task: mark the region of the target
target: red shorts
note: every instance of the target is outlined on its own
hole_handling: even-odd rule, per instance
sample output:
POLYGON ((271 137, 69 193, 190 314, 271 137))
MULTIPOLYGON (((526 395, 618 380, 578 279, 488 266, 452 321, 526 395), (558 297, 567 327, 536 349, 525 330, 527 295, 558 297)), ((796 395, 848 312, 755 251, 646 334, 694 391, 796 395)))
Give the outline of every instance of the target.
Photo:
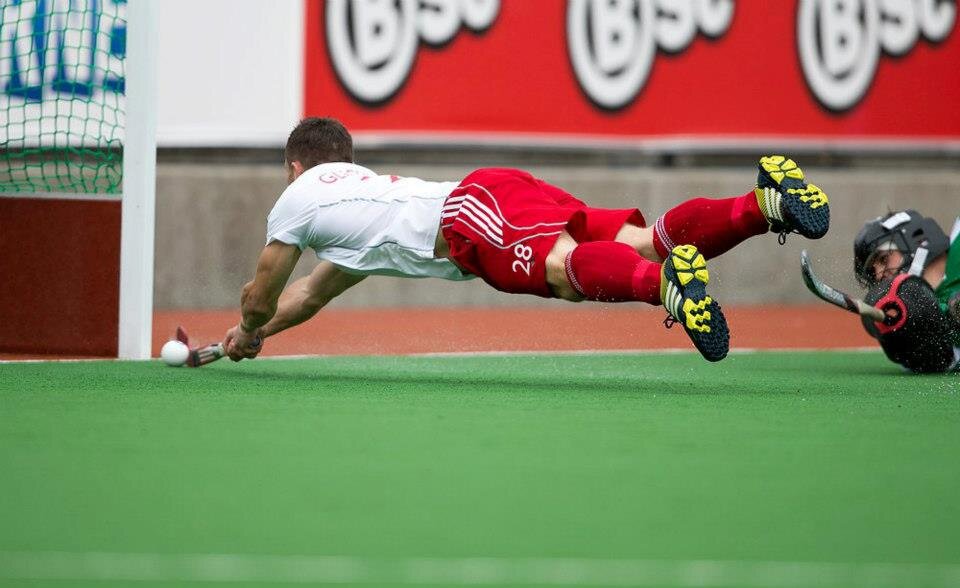
POLYGON ((461 268, 483 279, 493 287, 504 292, 533 294, 544 297, 555 297, 546 280, 545 264, 547 256, 562 231, 566 230, 577 242, 612 240, 625 223, 646 226, 642 214, 636 209, 606 209, 592 208, 563 190, 540 180, 521 170, 502 168, 489 168, 472 171, 448 197, 442 213, 442 233, 449 246, 450 256, 461 268))

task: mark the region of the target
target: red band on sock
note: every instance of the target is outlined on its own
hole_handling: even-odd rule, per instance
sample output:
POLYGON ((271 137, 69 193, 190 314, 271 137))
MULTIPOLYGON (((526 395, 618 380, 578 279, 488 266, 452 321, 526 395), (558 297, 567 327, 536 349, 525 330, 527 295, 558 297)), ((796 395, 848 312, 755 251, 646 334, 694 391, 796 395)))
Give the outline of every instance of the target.
POLYGON ((660 304, 660 265, 643 258, 629 245, 611 241, 596 241, 579 244, 567 257, 566 262, 567 277, 570 283, 580 294, 591 300, 608 302, 641 301, 656 305, 660 304))
POLYGON ((689 200, 673 208, 656 220, 653 238, 654 246, 658 254, 664 259, 676 245, 689 244, 695 245, 705 257, 712 258, 722 254, 750 237, 767 232, 769 225, 758 205, 755 194, 751 191, 743 196, 723 199, 700 198, 689 200))

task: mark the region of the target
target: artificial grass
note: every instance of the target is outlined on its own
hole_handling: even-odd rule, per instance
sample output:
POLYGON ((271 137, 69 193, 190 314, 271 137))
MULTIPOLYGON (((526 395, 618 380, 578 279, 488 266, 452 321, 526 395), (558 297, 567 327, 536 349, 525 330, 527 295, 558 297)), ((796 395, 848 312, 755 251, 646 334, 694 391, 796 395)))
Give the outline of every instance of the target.
MULTIPOLYGON (((375 562, 421 558, 570 558, 599 560, 960 564, 960 375, 914 376, 901 373, 877 353, 764 353, 733 355, 715 366, 692 354, 405 357, 351 357, 216 363, 197 370, 167 368, 158 362, 0 363, 0 554, 71 553, 217 554, 349 556, 375 562)), ((926 577, 910 577, 909 566, 896 569, 906 587, 928 585, 926 577)), ((0 583, 19 581, 13 572, 0 571, 0 583)), ((391 584, 390 569, 383 568, 376 583, 391 584)))

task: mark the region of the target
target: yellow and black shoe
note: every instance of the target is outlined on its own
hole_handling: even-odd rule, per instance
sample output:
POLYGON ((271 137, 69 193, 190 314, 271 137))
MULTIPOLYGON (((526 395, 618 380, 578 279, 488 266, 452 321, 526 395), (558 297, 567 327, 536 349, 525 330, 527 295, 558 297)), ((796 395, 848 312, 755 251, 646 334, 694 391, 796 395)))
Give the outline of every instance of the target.
POLYGON ((806 183, 803 172, 793 160, 780 155, 764 156, 759 161, 759 172, 755 193, 761 210, 768 220, 772 231, 780 234, 780 243, 784 242, 788 233, 794 232, 811 239, 818 239, 824 236, 829 228, 830 215, 827 195, 814 185, 806 183))
POLYGON ((682 245, 674 248, 662 265, 661 274, 661 300, 670 315, 664 323, 669 328, 675 322, 682 324, 686 332, 702 355, 709 361, 719 361, 727 355, 729 348, 729 332, 724 315, 719 304, 706 294, 706 285, 709 279, 706 260, 694 245, 682 245))

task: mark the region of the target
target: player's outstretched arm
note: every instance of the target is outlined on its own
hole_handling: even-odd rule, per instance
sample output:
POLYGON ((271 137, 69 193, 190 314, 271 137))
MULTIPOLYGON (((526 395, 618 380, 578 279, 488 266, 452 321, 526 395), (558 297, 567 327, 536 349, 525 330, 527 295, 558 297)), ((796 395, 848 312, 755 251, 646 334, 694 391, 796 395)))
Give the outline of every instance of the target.
POLYGON ((321 260, 310 274, 295 281, 285 288, 280 296, 276 312, 272 318, 261 330, 263 337, 269 336, 306 321, 337 296, 352 286, 360 282, 365 276, 345 273, 329 261, 321 260))
POLYGON ((264 248, 259 257, 254 279, 243 287, 241 298, 241 322, 227 332, 223 343, 225 351, 234 361, 256 357, 260 350, 263 336, 263 328, 275 315, 281 293, 301 254, 301 250, 296 246, 277 241, 273 241, 264 248))

